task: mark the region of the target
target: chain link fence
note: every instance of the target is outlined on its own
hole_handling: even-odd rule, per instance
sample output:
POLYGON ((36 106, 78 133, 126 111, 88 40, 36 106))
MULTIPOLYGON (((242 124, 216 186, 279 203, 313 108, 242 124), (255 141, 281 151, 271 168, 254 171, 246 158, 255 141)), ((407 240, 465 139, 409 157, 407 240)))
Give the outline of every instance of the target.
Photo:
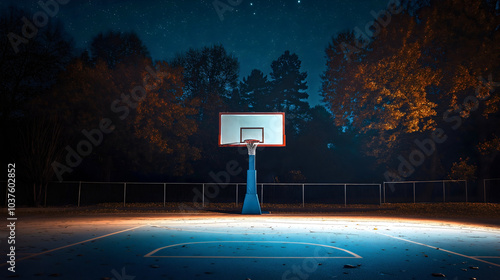
MULTIPOLYGON (((500 178, 493 178, 477 182, 469 183, 463 180, 410 181, 374 183, 257 183, 257 190, 260 203, 295 204, 317 203, 326 204, 342 204, 346 206, 352 204, 412 203, 431 202, 500 202, 500 178)), ((62 182, 49 182, 44 197, 43 206, 86 206, 104 203, 122 203, 125 207, 126 203, 154 203, 159 204, 193 202, 204 206, 210 203, 233 203, 237 205, 243 202, 246 191, 246 183, 184 183, 162 182, 104 182, 66 181, 62 182)), ((16 199, 18 206, 31 205, 33 201, 29 184, 18 182, 16 189, 16 199)), ((7 182, 1 182, 0 201, 7 202, 7 182)))

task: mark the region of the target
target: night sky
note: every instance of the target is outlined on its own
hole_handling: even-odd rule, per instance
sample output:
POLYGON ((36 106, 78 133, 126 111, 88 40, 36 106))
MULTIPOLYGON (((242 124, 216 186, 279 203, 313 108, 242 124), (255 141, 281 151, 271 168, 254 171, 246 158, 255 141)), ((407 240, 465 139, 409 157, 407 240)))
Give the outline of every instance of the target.
MULTIPOLYGON (((231 53, 236 56, 240 63, 240 80, 256 68, 269 75, 271 62, 279 57, 286 50, 297 53, 302 62, 302 71, 308 72, 309 100, 312 106, 320 102, 319 90, 321 85, 320 76, 325 68, 325 50, 332 36, 340 31, 357 27, 364 29, 365 25, 373 19, 371 11, 378 12, 386 7, 390 0, 339 0, 331 1, 295 0, 263 1, 240 0, 238 5, 230 6, 233 10, 222 13, 222 20, 213 5, 214 1, 144 0, 139 1, 127 0, 80 1, 74 0, 61 6, 56 17, 62 20, 65 30, 73 36, 77 48, 82 49, 87 48, 92 38, 100 32, 113 31, 135 31, 147 46, 154 60, 170 60, 175 54, 194 48, 220 43, 231 53)), ((34 13, 41 10, 36 1, 8 1, 0 2, 0 8, 6 8, 13 3, 34 13)), ((239 2, 220 0, 225 4, 239 2)))

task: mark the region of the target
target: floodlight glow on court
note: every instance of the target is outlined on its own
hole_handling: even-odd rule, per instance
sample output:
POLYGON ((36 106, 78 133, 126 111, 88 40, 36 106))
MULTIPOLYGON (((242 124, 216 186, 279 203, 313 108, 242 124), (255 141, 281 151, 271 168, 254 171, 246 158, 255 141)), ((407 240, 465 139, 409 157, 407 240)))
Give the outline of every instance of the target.
POLYGON ((101 218, 91 217, 60 221, 32 221, 23 228, 23 236, 36 235, 37 238, 24 241, 23 257, 18 260, 19 264, 29 261, 32 267, 42 270, 54 262, 65 263, 59 268, 62 275, 71 275, 72 260, 94 263, 100 277, 108 276, 111 268, 120 269, 124 263, 135 264, 126 266, 127 275, 138 277, 161 278, 163 274, 182 275, 187 279, 195 279, 197 275, 212 274, 223 279, 299 279, 306 276, 310 279, 343 277, 347 273, 360 279, 384 279, 386 274, 399 275, 401 279, 419 278, 439 272, 451 279, 455 276, 465 275, 463 270, 468 270, 467 275, 481 279, 494 279, 490 276, 500 274, 500 258, 499 254, 500 228, 424 220, 385 218, 317 216, 258 216, 220 215, 176 215, 118 219, 112 216, 101 218))

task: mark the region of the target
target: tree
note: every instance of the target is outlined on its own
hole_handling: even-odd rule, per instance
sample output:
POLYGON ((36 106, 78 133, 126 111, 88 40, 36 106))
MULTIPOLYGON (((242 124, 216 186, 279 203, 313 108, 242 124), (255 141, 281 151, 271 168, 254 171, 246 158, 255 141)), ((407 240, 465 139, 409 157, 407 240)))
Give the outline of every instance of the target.
POLYGON ((186 53, 177 55, 170 64, 173 68, 183 67, 183 73, 184 91, 187 98, 191 100, 198 99, 200 103, 199 120, 204 122, 216 120, 219 111, 226 108, 225 106, 231 98, 231 94, 237 86, 237 81, 239 68, 239 64, 237 60, 234 56, 228 54, 222 45, 215 45, 211 47, 205 47, 201 49, 189 49, 186 53))
POLYGON ((295 141, 299 145, 292 145, 295 162, 300 163, 299 166, 307 178, 314 178, 315 181, 324 181, 333 180, 333 178, 338 178, 338 172, 340 165, 340 161, 345 167, 347 162, 343 160, 339 161, 336 154, 347 149, 336 149, 342 146, 339 135, 339 128, 332 123, 332 115, 322 106, 318 105, 310 109, 310 120, 307 121, 303 129, 295 141))
POLYGON ((136 64, 141 63, 146 59, 150 59, 150 54, 146 46, 141 41, 136 33, 132 32, 120 32, 110 31, 106 33, 100 33, 93 38, 90 48, 92 56, 92 61, 96 62, 100 60, 104 61, 110 68, 114 68, 117 64, 130 64, 142 68, 143 65, 138 65, 136 64))
POLYGON ((266 75, 261 71, 257 69, 253 69, 248 77, 243 78, 243 81, 240 82, 241 102, 247 105, 249 110, 257 112, 264 112, 272 110, 271 106, 270 93, 270 83, 266 75))
MULTIPOLYGON (((121 150, 128 150, 119 144, 127 143, 121 139, 130 139, 130 132, 129 125, 120 118, 125 114, 120 111, 117 115, 116 108, 127 108, 127 117, 132 110, 121 103, 113 106, 115 100, 121 101, 120 95, 125 92, 129 92, 133 86, 129 85, 129 91, 122 91, 116 81, 122 79, 102 61, 93 66, 78 59, 68 66, 67 70, 60 76, 57 86, 45 97, 34 100, 32 107, 37 114, 45 114, 60 118, 67 139, 65 145, 75 150, 81 141, 86 141, 89 133, 98 129, 100 122, 104 119, 109 119, 114 129, 112 133, 107 134, 96 144, 92 145, 90 154, 83 158, 83 163, 91 161, 101 166, 102 174, 92 175, 91 180, 111 180, 113 162, 112 157, 121 150)), ((59 180, 68 178, 68 173, 63 176, 59 173, 59 180)), ((67 166, 66 162, 59 162, 67 166)))
MULTIPOLYGON (((146 88, 158 78, 153 68, 149 53, 136 34, 132 33, 109 32, 95 36, 91 44, 91 55, 86 51, 68 67, 67 71, 61 76, 58 85, 52 92, 50 98, 40 101, 39 109, 52 104, 52 113, 63 116, 66 131, 71 137, 69 143, 71 147, 75 147, 81 141, 86 139, 84 131, 89 132, 99 128, 100 123, 104 120, 109 120, 113 129, 111 133, 103 133, 103 138, 93 149, 91 154, 85 157, 85 161, 99 166, 103 173, 98 175, 94 173, 85 175, 95 179, 110 181, 114 172, 120 172, 119 176, 129 176, 130 172, 120 171, 125 169, 141 173, 161 173, 160 169, 161 165, 157 164, 158 157, 152 156, 150 146, 147 140, 137 137, 134 126, 139 101, 145 94, 146 88)), ((173 172, 164 172, 164 174, 173 175, 173 172)))
POLYGON ((469 158, 464 159, 460 158, 459 162, 454 162, 452 167, 447 177, 451 180, 466 180, 468 181, 476 179, 475 172, 476 174, 477 167, 476 165, 468 163, 469 159, 469 158))
MULTIPOLYGON (((345 48, 345 44, 353 46, 353 34, 347 31, 335 37, 327 50, 327 69, 323 77, 323 95, 335 117, 336 125, 353 127, 370 138, 365 144, 367 154, 377 157, 379 161, 393 166, 397 155, 407 154, 416 149, 415 140, 430 134, 436 129, 448 128, 448 133, 462 137, 448 137, 448 146, 439 148, 440 152, 457 153, 449 148, 482 139, 498 127, 498 103, 492 91, 494 78, 489 75, 499 69, 497 45, 499 40, 499 18, 487 1, 430 1, 430 5, 423 4, 413 5, 412 12, 408 10, 398 15, 392 15, 390 24, 381 30, 371 43, 360 46, 352 52, 353 48, 345 48), (471 130, 476 131, 479 139, 470 139, 471 130), (480 77, 490 77, 486 83, 480 77), (477 110, 483 114, 470 114, 477 110)), ((438 169, 439 161, 446 158, 435 148, 431 154, 432 158, 427 175, 438 169)))
POLYGON ((60 134, 59 124, 55 121, 42 115, 33 115, 30 105, 33 99, 43 97, 53 88, 59 75, 73 57, 73 43, 71 38, 64 30, 60 21, 54 18, 46 22, 44 27, 38 28, 31 20, 33 15, 25 10, 12 6, 0 12, 0 31, 2 35, 0 39, 0 100, 0 125, 2 132, 0 139, 0 152, 2 165, 11 162, 18 162, 23 168, 18 169, 24 180, 18 180, 18 191, 24 191, 24 181, 32 187, 27 187, 28 195, 34 199, 28 202, 39 205, 42 194, 47 182, 52 176, 50 165, 46 165, 48 160, 57 158, 58 146, 58 138, 60 134))
POLYGON ((233 94, 238 94, 237 85, 239 66, 238 60, 232 55, 228 54, 223 45, 215 45, 210 47, 206 47, 199 49, 191 49, 184 53, 177 55, 170 64, 174 69, 180 67, 183 69, 184 97, 188 103, 192 101, 199 104, 196 119, 198 126, 198 130, 194 137, 194 146, 200 149, 202 155, 197 167, 201 174, 209 174, 207 168, 213 168, 219 165, 225 165, 225 158, 220 156, 221 151, 217 150, 218 120, 219 112, 237 109, 240 108, 228 106, 234 106, 239 102, 234 102, 239 96, 233 96, 233 94))
POLYGON ((62 126, 59 120, 50 117, 42 116, 38 116, 27 123, 25 127, 21 132, 20 159, 22 165, 29 171, 25 174, 29 177, 29 181, 33 186, 32 191, 33 197, 33 201, 36 206, 40 206, 41 204, 49 182, 53 177, 54 173, 51 162, 59 160, 63 156, 62 137, 62 126))
MULTIPOLYGON (((81 141, 90 141, 93 145, 87 155, 81 155, 83 164, 100 166, 101 174, 85 174, 93 179, 111 180, 114 172, 119 172, 119 177, 130 176, 130 170, 139 175, 155 175, 163 178, 179 176, 192 171, 191 162, 199 159, 199 150, 190 145, 191 136, 197 131, 195 101, 185 100, 182 89, 182 74, 179 69, 173 69, 164 62, 159 62, 156 66, 145 69, 139 69, 128 63, 120 63, 111 70, 104 61, 100 60, 94 66, 77 59, 61 77, 57 87, 52 92, 50 98, 38 101, 38 108, 45 108, 50 104, 54 104, 49 113, 62 118, 65 130, 70 138, 67 145, 77 151, 81 141), (101 130, 102 122, 108 124, 107 129, 101 130), (123 77, 131 77, 137 80, 129 79, 123 77)), ((147 66, 148 60, 141 63, 147 66)), ((82 174, 85 170, 80 168, 82 174)))
POLYGON ((190 145, 189 139, 197 130, 197 124, 193 116, 197 114, 196 101, 185 101, 183 94, 182 72, 178 69, 174 69, 164 62, 158 62, 155 68, 158 78, 146 88, 146 94, 144 98, 137 107, 137 114, 134 120, 135 137, 146 140, 151 145, 149 150, 151 155, 157 154, 165 160, 161 161, 162 171, 170 170, 172 174, 178 176, 193 172, 191 168, 191 162, 200 158, 200 153, 199 149, 190 145))
POLYGON ((271 81, 271 106, 274 111, 282 111, 286 113, 286 118, 288 122, 289 128, 288 132, 293 133, 298 133, 302 121, 306 120, 309 108, 309 105, 307 101, 308 95, 305 91, 307 88, 306 77, 307 79, 307 72, 300 72, 301 62, 296 54, 292 54, 288 51, 285 51, 279 58, 271 63, 272 72, 270 73, 271 81))
POLYGON ((0 70, 1 74, 0 85, 1 90, 0 95, 0 126, 5 127, 11 122, 23 117, 27 114, 25 104, 34 97, 45 94, 55 83, 59 74, 71 60, 73 56, 73 41, 64 30, 61 22, 55 19, 51 19, 46 26, 40 29, 35 28, 27 28, 30 39, 25 38, 21 30, 26 23, 21 19, 31 18, 30 12, 14 7, 9 7, 0 14, 0 33, 5 35, 0 38, 0 70))
MULTIPOLYGON (((352 62, 348 65, 343 67, 344 72, 340 85, 344 86, 343 90, 335 89, 331 91, 330 81, 338 78, 339 69, 328 69, 324 77, 323 93, 330 102, 332 112, 335 112, 338 124, 343 125, 350 124, 364 133, 374 130, 378 132, 369 143, 371 154, 378 157, 386 157, 402 136, 408 133, 426 131, 434 128, 435 122, 432 117, 436 116, 435 104, 429 100, 427 90, 430 85, 437 84, 439 72, 420 64, 420 42, 413 42, 415 21, 410 17, 404 15, 401 19, 393 18, 397 22, 387 28, 396 26, 389 31, 385 29, 369 48, 373 49, 361 60, 352 62), (399 40, 389 40, 394 34, 398 34, 399 40), (343 77, 350 77, 349 81, 343 77)), ((326 52, 331 56, 339 48, 338 44, 339 40, 335 40, 326 52)), ((332 56, 331 60, 338 60, 332 56)))

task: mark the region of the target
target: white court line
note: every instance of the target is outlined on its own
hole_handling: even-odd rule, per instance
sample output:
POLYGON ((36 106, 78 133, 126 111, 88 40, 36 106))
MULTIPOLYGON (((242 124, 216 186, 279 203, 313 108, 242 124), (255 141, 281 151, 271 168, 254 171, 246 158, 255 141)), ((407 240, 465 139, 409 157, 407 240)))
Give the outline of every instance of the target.
MULTIPOLYGON (((146 225, 142 225, 119 231, 96 237, 82 241, 75 243, 63 246, 49 250, 38 253, 33 254, 28 256, 16 259, 16 262, 27 259, 42 255, 59 250, 77 245, 88 242, 106 237, 117 234, 125 232, 136 229, 141 227, 148 226, 146 225)), ((7 263, 2 263, 4 264, 0 264, 0 266, 3 266, 9 264, 7 263)))
POLYGON ((310 257, 306 256, 288 257, 274 257, 254 256, 152 256, 150 257, 159 258, 178 258, 203 259, 207 259, 205 258, 214 259, 357 259, 357 257, 310 257))
POLYGON ((427 247, 434 249, 452 254, 471 259, 488 264, 495 266, 500 267, 500 264, 498 264, 486 261, 474 256, 469 256, 455 252, 451 251, 438 247, 421 243, 398 237, 378 232, 375 232, 375 233, 392 238, 419 245, 427 247))
POLYGON ((244 240, 239 241, 205 241, 184 243, 180 243, 166 246, 158 248, 145 255, 144 257, 165 258, 253 258, 272 259, 270 258, 279 259, 290 259, 313 258, 319 259, 342 258, 362 258, 362 257, 348 250, 328 245, 311 243, 301 242, 275 241, 260 241, 244 240), (280 244, 295 244, 316 246, 320 247, 324 247, 339 250, 345 252, 353 256, 351 257, 326 257, 321 256, 313 257, 281 257, 277 256, 275 257, 253 256, 154 256, 152 255, 161 250, 173 247, 185 245, 200 244, 206 244, 209 243, 264 243, 271 244, 269 243, 280 244))

